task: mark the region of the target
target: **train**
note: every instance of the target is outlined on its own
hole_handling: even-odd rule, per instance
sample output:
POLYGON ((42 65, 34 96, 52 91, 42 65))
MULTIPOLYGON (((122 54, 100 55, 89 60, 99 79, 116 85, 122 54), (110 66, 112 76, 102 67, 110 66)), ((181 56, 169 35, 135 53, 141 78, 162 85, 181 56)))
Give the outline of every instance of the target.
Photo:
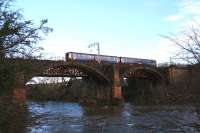
POLYGON ((66 60, 67 62, 74 61, 82 61, 80 62, 88 61, 95 61, 100 62, 98 61, 105 62, 113 64, 116 64, 120 62, 120 63, 127 64, 141 64, 153 66, 156 66, 156 60, 148 59, 133 58, 127 57, 110 56, 106 55, 89 54, 85 53, 71 52, 67 52, 66 55, 66 60))

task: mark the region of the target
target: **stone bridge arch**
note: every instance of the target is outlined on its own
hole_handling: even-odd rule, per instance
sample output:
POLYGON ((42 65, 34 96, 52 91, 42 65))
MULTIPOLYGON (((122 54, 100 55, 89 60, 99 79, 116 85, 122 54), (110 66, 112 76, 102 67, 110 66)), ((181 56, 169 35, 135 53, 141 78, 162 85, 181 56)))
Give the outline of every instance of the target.
POLYGON ((164 96, 164 92, 163 90, 164 88, 162 82, 164 81, 163 78, 162 74, 155 68, 149 67, 133 67, 126 70, 126 71, 121 74, 122 92, 123 97, 125 101, 132 102, 140 103, 141 104, 158 103, 160 99, 164 96))
MULTIPOLYGON (((37 67, 38 65, 36 64, 32 65, 36 67, 30 67, 32 68, 30 73, 21 73, 23 78, 23 74, 28 77, 25 83, 29 81, 34 77, 83 77, 83 79, 71 80, 69 80, 68 84, 65 89, 67 90, 67 94, 71 94, 75 99, 79 99, 81 101, 87 99, 91 100, 93 102, 101 101, 107 103, 111 98, 112 94, 112 79, 108 78, 104 71, 102 71, 93 65, 81 64, 81 63, 61 62, 47 62, 49 63, 42 62, 39 67, 37 67)), ((27 88, 27 94, 30 89, 28 90, 27 88)))
POLYGON ((132 76, 133 78, 134 76, 139 78, 141 75, 141 79, 143 77, 156 80, 158 81, 162 81, 163 80, 163 76, 162 75, 159 71, 154 68, 150 67, 133 67, 126 70, 126 71, 122 73, 121 77, 123 78, 127 78, 132 76))
POLYGON ((62 62, 64 63, 56 64, 51 64, 48 66, 44 68, 37 74, 35 76, 55 77, 88 77, 95 78, 97 80, 104 82, 106 84, 111 84, 111 80, 102 72, 95 68, 88 65, 75 63, 68 63, 62 62))

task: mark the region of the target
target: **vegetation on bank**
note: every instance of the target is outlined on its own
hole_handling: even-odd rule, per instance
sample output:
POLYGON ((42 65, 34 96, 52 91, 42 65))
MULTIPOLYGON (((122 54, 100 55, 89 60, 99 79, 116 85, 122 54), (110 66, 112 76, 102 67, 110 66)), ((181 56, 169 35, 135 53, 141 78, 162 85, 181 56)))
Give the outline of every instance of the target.
POLYGON ((73 101, 76 99, 74 98, 70 95, 67 96, 66 94, 67 90, 67 85, 64 83, 49 83, 47 84, 40 84, 28 85, 27 93, 27 97, 28 99, 37 100, 66 100, 73 101))
POLYGON ((30 85, 28 86, 27 97, 28 99, 37 100, 64 100, 68 101, 79 102, 84 104, 93 105, 91 104, 105 105, 107 104, 111 97, 110 93, 111 89, 110 87, 103 86, 94 81, 89 80, 85 80, 73 79, 67 82, 61 83, 48 83, 30 85))
MULTIPOLYGON (((199 104, 200 102, 200 98, 199 100, 200 94, 200 86, 199 88, 200 80, 200 66, 198 65, 194 65, 186 68, 181 68, 175 67, 174 69, 180 70, 179 75, 173 79, 170 79, 170 84, 169 82, 167 86, 166 99, 166 103, 169 104, 199 104)), ((170 70, 169 68, 168 70, 170 70)))

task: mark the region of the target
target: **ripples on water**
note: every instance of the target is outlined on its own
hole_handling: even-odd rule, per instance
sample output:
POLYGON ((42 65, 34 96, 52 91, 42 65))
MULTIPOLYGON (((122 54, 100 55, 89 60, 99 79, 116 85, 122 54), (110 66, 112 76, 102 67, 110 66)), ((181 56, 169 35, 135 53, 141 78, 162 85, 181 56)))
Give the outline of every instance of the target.
POLYGON ((137 106, 126 103, 123 107, 107 108, 109 107, 101 108, 85 108, 76 103, 56 102, 27 102, 29 111, 31 116, 31 120, 27 126, 27 131, 31 133, 43 133, 47 132, 58 133, 105 133, 109 132, 114 133, 133 133, 131 132, 140 133, 158 133, 189 132, 187 133, 196 132, 200 132, 200 114, 198 114, 196 108, 192 106, 137 106))

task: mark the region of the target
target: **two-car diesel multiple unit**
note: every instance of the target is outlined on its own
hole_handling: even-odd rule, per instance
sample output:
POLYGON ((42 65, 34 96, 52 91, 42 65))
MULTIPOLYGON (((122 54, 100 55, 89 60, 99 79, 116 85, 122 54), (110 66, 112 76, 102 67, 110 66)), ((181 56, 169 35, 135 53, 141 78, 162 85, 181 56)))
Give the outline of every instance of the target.
POLYGON ((103 55, 91 54, 81 53, 73 52, 69 52, 67 53, 66 54, 66 61, 77 61, 75 60, 80 61, 98 61, 111 63, 113 64, 121 62, 121 63, 128 64, 143 64, 152 66, 156 66, 156 62, 155 60, 145 59, 134 58, 124 57, 111 56, 103 55))

